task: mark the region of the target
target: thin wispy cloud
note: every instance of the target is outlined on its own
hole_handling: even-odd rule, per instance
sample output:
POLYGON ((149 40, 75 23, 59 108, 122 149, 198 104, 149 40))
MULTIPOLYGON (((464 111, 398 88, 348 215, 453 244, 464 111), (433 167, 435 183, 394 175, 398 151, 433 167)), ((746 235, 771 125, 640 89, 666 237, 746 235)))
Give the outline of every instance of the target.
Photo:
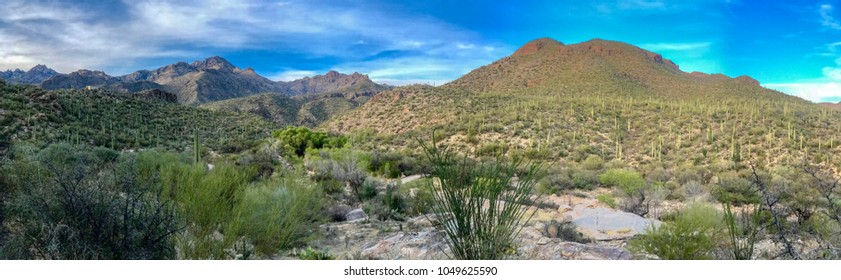
POLYGON ((317 73, 316 71, 304 70, 288 70, 273 74, 267 76, 270 80, 279 81, 286 81, 286 82, 306 77, 310 77, 325 73, 317 73))
POLYGON ((695 43, 664 43, 644 44, 640 45, 641 48, 652 51, 656 52, 661 51, 705 51, 709 49, 712 43, 709 42, 699 42, 695 43))
POLYGON ((832 14, 834 7, 828 4, 820 5, 819 13, 822 21, 822 25, 834 29, 841 29, 841 23, 837 20, 836 20, 832 14))
MULTIPOLYGON (((282 2, 270 1, 167 1, 153 0, 125 1, 115 6, 121 16, 116 20, 105 11, 94 10, 82 3, 67 2, 63 3, 13 0, 0 6, 0 38, 5 43, 0 46, 0 69, 27 68, 39 63, 45 64, 61 72, 70 72, 81 68, 102 69, 120 75, 149 65, 147 61, 188 61, 227 52, 259 51, 265 53, 280 53, 278 61, 265 63, 271 67, 257 70, 279 80, 317 73, 389 50, 416 50, 418 55, 430 56, 438 64, 422 66, 407 64, 402 67, 460 69, 461 62, 442 59, 447 48, 455 52, 476 47, 492 48, 497 47, 483 42, 472 32, 430 17, 396 13, 365 2, 335 3, 328 5, 307 1, 282 2), (328 65, 302 70, 295 65, 286 65, 283 56, 293 56, 339 62, 335 65, 328 65)), ((489 57, 497 53, 482 51, 466 53, 469 59, 488 62, 499 57, 489 57)), ((388 69, 372 69, 372 64, 360 69, 384 72, 394 72, 394 65, 388 69)), ((463 73, 447 72, 447 77, 454 78, 463 73)), ((418 57, 413 61, 424 61, 418 57)))

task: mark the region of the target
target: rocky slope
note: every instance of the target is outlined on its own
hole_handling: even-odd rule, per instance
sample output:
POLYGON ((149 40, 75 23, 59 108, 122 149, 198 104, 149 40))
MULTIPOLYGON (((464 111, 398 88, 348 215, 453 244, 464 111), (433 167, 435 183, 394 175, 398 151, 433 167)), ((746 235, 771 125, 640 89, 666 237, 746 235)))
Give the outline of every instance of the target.
POLYGON ((827 108, 838 110, 841 110, 841 102, 837 103, 834 103, 824 102, 822 103, 818 103, 818 104, 827 108))
POLYGON ((267 94, 261 94, 201 104, 201 107, 216 110, 247 113, 259 116, 280 126, 291 125, 314 127, 336 116, 349 112, 369 100, 377 91, 358 91, 351 89, 347 92, 330 92, 318 94, 307 94, 292 96, 271 93, 267 94))
POLYGON ((335 71, 330 71, 325 74, 312 77, 307 77, 289 82, 286 85, 288 94, 292 95, 296 95, 317 93, 338 92, 362 95, 370 95, 388 89, 388 87, 383 85, 377 84, 370 80, 367 75, 363 75, 358 73, 354 73, 349 75, 339 73, 335 71))

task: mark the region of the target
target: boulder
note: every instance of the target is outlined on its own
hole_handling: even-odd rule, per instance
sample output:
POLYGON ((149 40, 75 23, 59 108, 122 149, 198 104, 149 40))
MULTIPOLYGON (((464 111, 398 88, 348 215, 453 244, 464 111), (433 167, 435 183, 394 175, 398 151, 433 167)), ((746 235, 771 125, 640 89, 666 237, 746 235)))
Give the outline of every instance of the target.
POLYGON ((363 209, 359 208, 351 211, 346 214, 345 215, 345 221, 352 222, 366 220, 368 219, 368 215, 365 213, 363 209))
POLYGON ((622 239, 626 239, 645 232, 645 230, 652 226, 658 227, 662 222, 655 220, 645 218, 638 215, 609 208, 594 207, 593 205, 581 204, 575 206, 572 210, 565 213, 565 219, 574 223, 579 231, 589 238, 599 241, 605 241, 622 239))

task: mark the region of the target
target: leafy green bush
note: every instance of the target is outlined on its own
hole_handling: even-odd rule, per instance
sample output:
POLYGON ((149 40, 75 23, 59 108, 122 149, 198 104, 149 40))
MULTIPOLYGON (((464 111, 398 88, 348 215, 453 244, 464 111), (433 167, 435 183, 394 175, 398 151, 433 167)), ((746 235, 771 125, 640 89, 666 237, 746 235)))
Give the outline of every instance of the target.
POLYGON ((616 202, 614 198, 608 194, 601 194, 596 197, 598 201, 603 203, 607 205, 612 208, 616 208, 616 202))
POLYGON ((600 157, 596 155, 590 155, 582 162, 581 163, 581 167, 586 170, 600 170, 603 166, 604 164, 604 160, 600 157))
POLYGON ((641 189, 645 186, 645 181, 638 172, 621 169, 610 169, 599 177, 602 184, 618 188, 625 193, 634 193, 641 189))
POLYGON ((495 163, 470 164, 464 156, 460 158, 445 147, 423 146, 432 167, 431 175, 438 179, 439 185, 429 184, 433 196, 431 209, 442 221, 437 225, 447 235, 446 239, 454 256, 459 259, 500 259, 510 250, 515 247, 514 241, 525 223, 530 219, 534 212, 529 211, 527 205, 531 202, 530 195, 535 184, 535 176, 540 168, 532 163, 526 166, 519 160, 508 162, 499 157, 495 163), (513 179, 518 178, 515 185, 513 179))
POLYGON ((722 216, 720 212, 711 206, 695 203, 688 206, 677 214, 672 222, 666 222, 657 227, 652 226, 643 234, 629 241, 629 248, 636 252, 657 255, 660 259, 671 260, 682 260, 713 259, 715 250, 718 246, 717 241, 721 238, 722 216))
POLYGON ((305 127, 295 127, 291 126, 284 129, 275 131, 272 135, 284 143, 284 147, 290 155, 293 154, 299 157, 303 157, 307 149, 336 148, 341 148, 347 143, 347 139, 342 136, 330 136, 322 132, 315 132, 305 127))
POLYGON ((618 188, 623 197, 622 204, 623 210, 643 216, 647 215, 651 206, 652 199, 655 195, 655 189, 647 185, 645 181, 638 172, 621 169, 610 169, 599 177, 602 184, 618 188))

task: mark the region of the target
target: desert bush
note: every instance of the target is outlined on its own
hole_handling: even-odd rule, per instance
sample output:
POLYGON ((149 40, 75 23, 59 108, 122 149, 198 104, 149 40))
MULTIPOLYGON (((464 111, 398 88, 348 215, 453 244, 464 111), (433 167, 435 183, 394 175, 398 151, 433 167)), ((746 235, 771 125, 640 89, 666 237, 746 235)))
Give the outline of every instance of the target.
POLYGON ((469 164, 466 157, 459 157, 445 147, 441 147, 424 145, 424 150, 432 167, 431 175, 438 180, 439 185, 429 184, 433 197, 431 208, 433 212, 442 219, 438 225, 445 235, 454 257, 460 259, 500 259, 515 246, 514 241, 525 223, 529 220, 534 213, 524 206, 531 201, 530 196, 535 183, 535 175, 539 169, 535 164, 523 165, 522 161, 516 160, 510 163, 499 156, 494 164, 482 163, 477 165, 469 164))
POLYGON ((622 196, 622 210, 637 214, 641 216, 646 216, 649 212, 655 195, 656 189, 647 184, 640 174, 636 172, 622 169, 610 169, 599 177, 602 184, 609 186, 616 187, 622 196))
POLYGON ((367 176, 363 182, 360 188, 360 199, 364 201, 371 199, 377 196, 378 192, 378 188, 381 184, 375 179, 367 176))
POLYGON ((612 208, 616 208, 616 202, 614 198, 608 194, 601 194, 596 196, 597 200, 607 205, 612 208))
POLYGON ((352 207, 342 204, 333 204, 325 209, 325 215, 329 218, 331 222, 341 222, 346 220, 346 214, 354 209, 350 208, 352 207))
POLYGON ((589 243, 592 241, 584 236, 584 235, 577 231, 577 228, 572 222, 568 221, 559 222, 555 220, 552 220, 544 225, 542 234, 547 237, 552 238, 559 238, 560 240, 581 243, 589 243))
POLYGON ((256 176, 257 172, 253 167, 238 167, 232 164, 220 162, 211 170, 207 169, 203 164, 189 164, 182 162, 175 162, 161 166, 160 170, 163 193, 167 199, 174 202, 177 206, 179 214, 184 218, 187 225, 186 229, 177 235, 177 245, 180 258, 195 259, 222 259, 230 257, 228 251, 237 239, 236 234, 229 229, 236 221, 236 210, 242 201, 243 194, 246 188, 256 176))
POLYGON ((330 151, 323 151, 320 156, 312 159, 310 165, 314 171, 312 178, 319 182, 327 193, 344 193, 345 186, 349 187, 351 192, 349 199, 362 200, 361 189, 368 176, 365 171, 365 167, 367 162, 362 153, 346 149, 335 149, 330 151), (334 188, 338 187, 332 180, 339 181, 345 185, 341 187, 341 191, 334 188))
POLYGON ((342 148, 347 142, 347 138, 340 136, 331 136, 322 132, 312 131, 305 127, 295 127, 291 126, 284 129, 273 132, 273 136, 278 139, 283 143, 284 147, 288 154, 303 157, 307 149, 336 148, 342 148))
POLYGON ((408 216, 415 216, 430 213, 433 200, 433 195, 428 187, 433 181, 429 178, 422 178, 417 180, 407 183, 402 186, 403 189, 407 190, 408 194, 406 197, 408 208, 406 212, 408 216))
POLYGON ((726 202, 731 203, 736 206, 740 206, 746 204, 756 204, 760 202, 760 197, 752 182, 734 173, 723 173, 719 175, 719 180, 712 192, 713 197, 715 198, 720 202, 726 202))
POLYGON ((280 250, 303 245, 314 236, 319 224, 322 220, 322 194, 319 189, 302 178, 290 176, 281 179, 262 182, 252 185, 245 189, 242 195, 242 201, 235 210, 233 224, 229 228, 233 236, 243 236, 254 242, 256 252, 268 257, 280 250))
POLYGON ((632 171, 621 169, 610 169, 599 177, 601 183, 607 186, 616 187, 624 193, 633 193, 645 187, 645 181, 639 173, 632 171))
POLYGON ((661 259, 670 260, 683 260, 712 259, 718 246, 717 241, 721 233, 722 216, 715 208, 695 202, 683 209, 674 217, 674 221, 663 223, 658 227, 652 226, 643 234, 629 241, 629 248, 635 252, 655 255, 661 259))
POLYGON ((570 177, 572 181, 572 187, 575 189, 587 190, 591 190, 595 187, 599 185, 599 174, 595 171, 587 170, 583 170, 575 168, 571 168, 569 171, 570 177))
POLYGON ((16 259, 166 259, 174 257, 173 235, 179 228, 174 208, 163 199, 156 178, 141 179, 136 156, 130 155, 120 155, 116 151, 61 144, 53 144, 40 151, 30 150, 15 154, 15 160, 3 168, 2 173, 7 174, 3 184, 15 191, 5 205, 10 220, 8 238, 2 246, 2 257, 16 259))
POLYGON ((599 170, 603 167, 604 163, 604 160, 600 157, 596 155, 589 155, 585 160, 581 162, 581 167, 586 170, 593 170, 591 171, 599 170))

